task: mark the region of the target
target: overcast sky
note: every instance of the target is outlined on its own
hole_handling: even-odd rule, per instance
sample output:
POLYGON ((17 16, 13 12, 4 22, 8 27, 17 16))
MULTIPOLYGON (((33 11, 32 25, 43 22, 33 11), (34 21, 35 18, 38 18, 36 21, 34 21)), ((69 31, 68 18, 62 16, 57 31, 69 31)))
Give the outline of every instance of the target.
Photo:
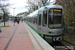
POLYGON ((27 3, 26 4, 27 0, 10 0, 8 1, 10 4, 14 4, 10 6, 9 9, 11 15, 17 15, 19 13, 27 11, 27 8, 24 7, 28 4, 27 3), (16 9, 13 9, 14 8, 16 9))
MULTIPOLYGON (((14 15, 14 14, 17 15, 19 13, 27 11, 27 8, 24 7, 28 4, 27 3, 26 4, 27 0, 9 0, 10 4, 12 3, 14 4, 10 7, 12 7, 16 9, 14 10, 11 8, 10 9, 11 14, 14 15)), ((53 3, 51 2, 56 2, 56 0, 50 0, 51 4, 53 3)))
MULTIPOLYGON (((23 12, 28 11, 27 8, 24 7, 27 6, 27 2, 26 4, 27 0, 9 0, 4 2, 9 2, 10 4, 14 4, 9 7, 10 14, 15 16, 16 15, 19 13, 23 12), (16 9, 13 9, 14 8, 16 9)), ((53 1, 57 1, 55 0, 50 0, 51 4, 53 1)))

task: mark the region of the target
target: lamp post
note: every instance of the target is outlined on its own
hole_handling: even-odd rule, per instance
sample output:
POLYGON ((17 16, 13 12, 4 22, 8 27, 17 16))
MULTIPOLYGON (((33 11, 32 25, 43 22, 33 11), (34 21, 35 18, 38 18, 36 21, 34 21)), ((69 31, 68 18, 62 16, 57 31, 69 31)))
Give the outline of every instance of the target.
MULTIPOLYGON (((15 13, 15 9, 17 9, 13 7, 9 7, 7 8, 11 8, 13 13, 12 15, 14 19, 15 13)), ((11 18, 10 17, 10 19, 11 19, 11 18)))
POLYGON ((13 8, 13 16, 15 16, 15 8, 13 8))
POLYGON ((13 16, 15 16, 15 9, 17 8, 11 7, 7 7, 13 9, 13 16))

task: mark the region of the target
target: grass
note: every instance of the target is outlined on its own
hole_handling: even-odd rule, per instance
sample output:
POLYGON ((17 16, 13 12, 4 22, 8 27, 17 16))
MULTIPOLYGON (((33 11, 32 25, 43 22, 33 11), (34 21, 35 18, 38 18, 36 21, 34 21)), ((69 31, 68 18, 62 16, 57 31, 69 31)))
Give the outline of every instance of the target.
POLYGON ((63 38, 64 40, 69 42, 75 45, 75 41, 72 40, 65 36, 63 36, 63 38))
MULTIPOLYGON (((3 27, 11 27, 9 26, 0 26, 3 27)), ((2 32, 1 29, 0 32, 2 32)))
POLYGON ((1 33, 1 29, 0 31, 1 33))
POLYGON ((3 27, 11 27, 9 26, 0 26, 3 27))

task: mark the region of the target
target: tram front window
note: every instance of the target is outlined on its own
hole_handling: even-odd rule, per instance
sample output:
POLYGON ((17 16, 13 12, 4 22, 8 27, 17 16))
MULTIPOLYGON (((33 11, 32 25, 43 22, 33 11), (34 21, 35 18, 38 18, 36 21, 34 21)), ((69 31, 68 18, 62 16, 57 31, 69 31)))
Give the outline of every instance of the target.
POLYGON ((49 15, 49 20, 48 18, 49 22, 48 20, 49 28, 62 28, 63 26, 63 22, 62 11, 61 11, 57 9, 56 8, 54 12, 54 8, 53 11, 53 15, 49 15))

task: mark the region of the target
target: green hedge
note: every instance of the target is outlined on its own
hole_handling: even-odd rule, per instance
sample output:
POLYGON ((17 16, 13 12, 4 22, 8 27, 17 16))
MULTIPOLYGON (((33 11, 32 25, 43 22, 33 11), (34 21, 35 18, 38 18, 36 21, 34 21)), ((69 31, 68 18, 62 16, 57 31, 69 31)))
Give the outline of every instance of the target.
POLYGON ((1 33, 1 29, 0 31, 1 33))
POLYGON ((75 34, 75 28, 73 28, 75 25, 74 26, 70 26, 72 22, 64 22, 64 24, 65 28, 64 28, 66 33, 70 34, 71 35, 75 34))

